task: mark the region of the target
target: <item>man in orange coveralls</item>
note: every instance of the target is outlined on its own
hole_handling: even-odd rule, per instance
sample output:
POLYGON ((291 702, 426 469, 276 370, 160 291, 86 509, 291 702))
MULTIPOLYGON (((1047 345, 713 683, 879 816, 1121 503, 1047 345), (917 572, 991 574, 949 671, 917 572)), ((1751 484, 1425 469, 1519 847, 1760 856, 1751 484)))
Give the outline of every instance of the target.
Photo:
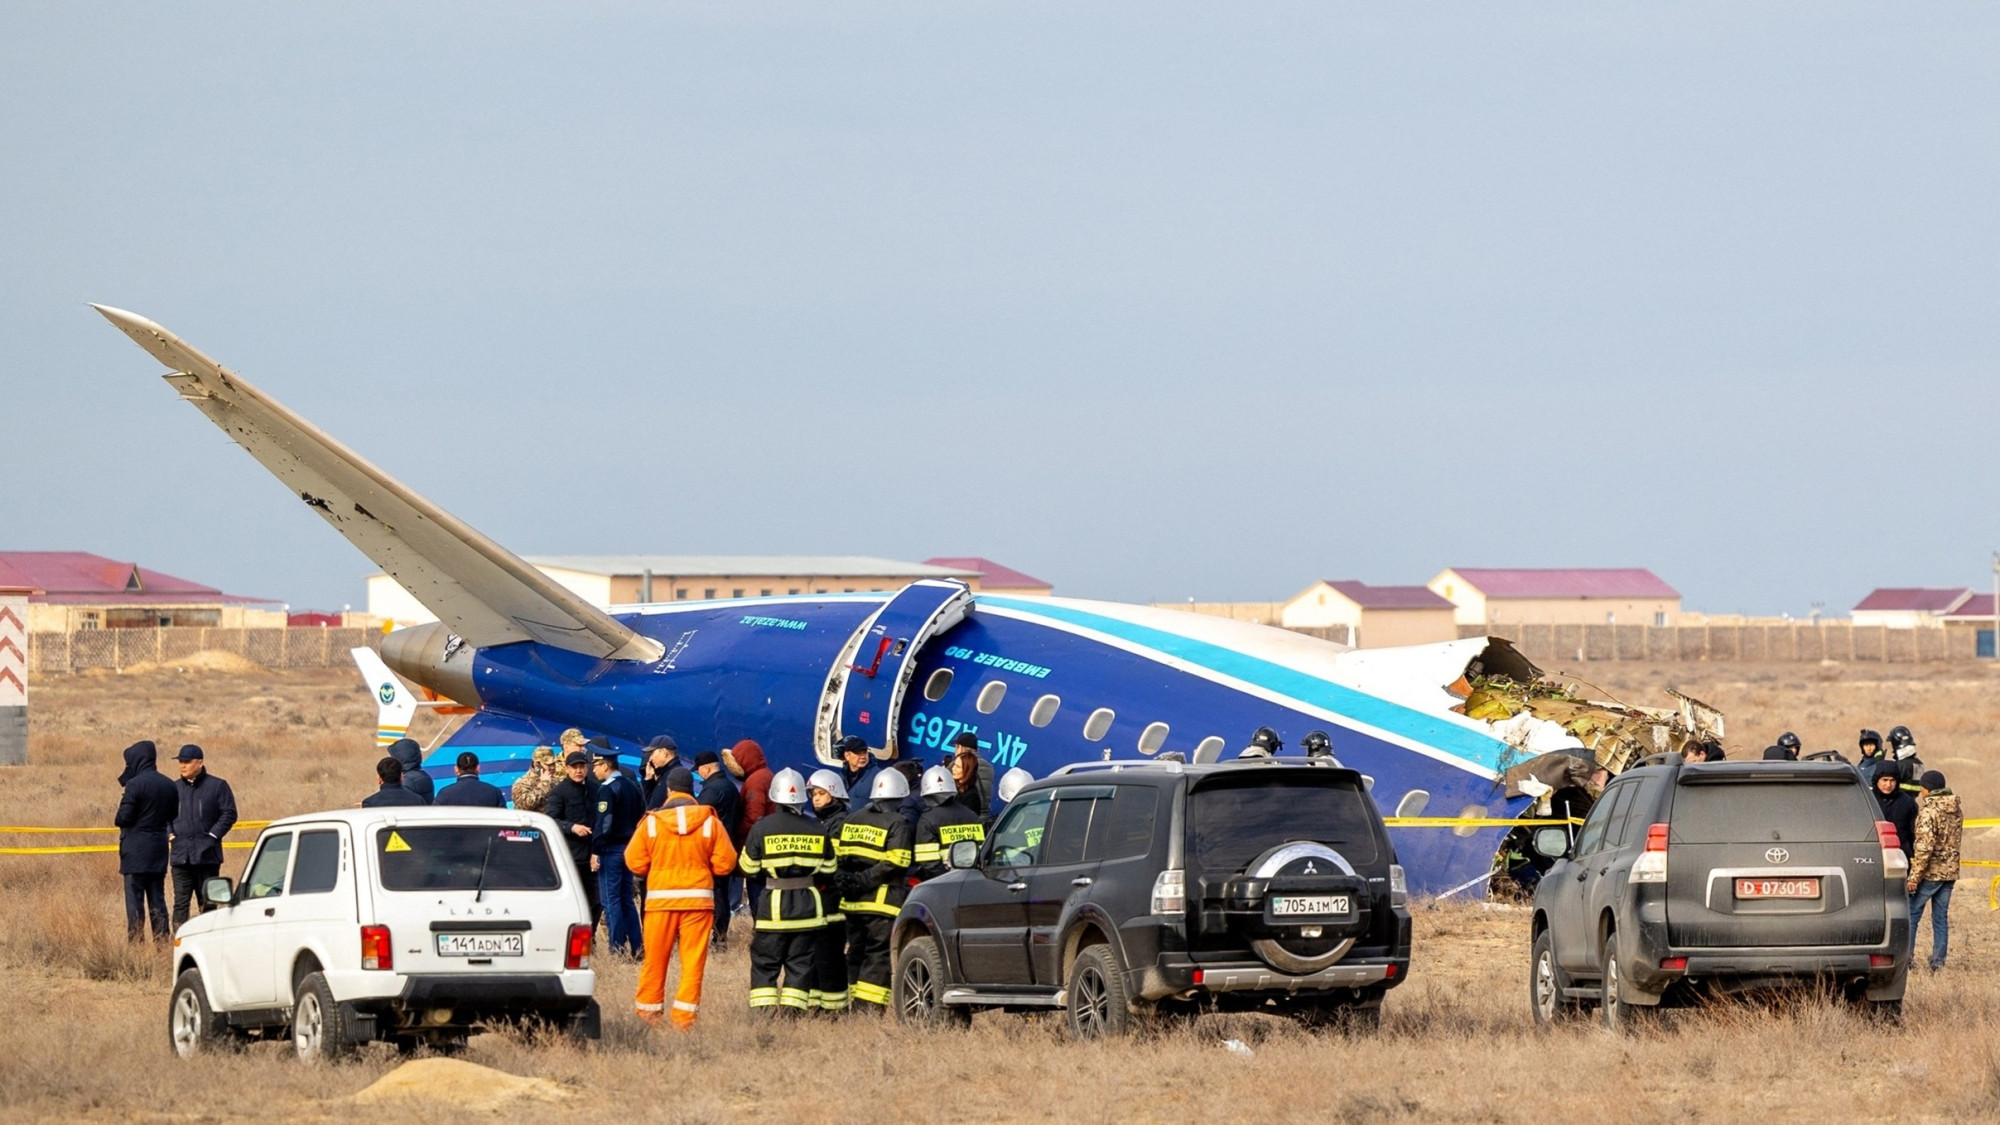
POLYGON ((683 1030, 690 1027, 697 1015, 714 916, 715 877, 734 871, 738 856, 727 831, 710 808, 695 801, 692 773, 678 766, 667 773, 667 801, 646 816, 625 849, 625 862, 633 874, 647 877, 643 916, 644 961, 639 976, 635 1003, 638 1017, 657 1027, 664 1005, 668 958, 678 941, 682 970, 671 1011, 672 1026, 683 1030))

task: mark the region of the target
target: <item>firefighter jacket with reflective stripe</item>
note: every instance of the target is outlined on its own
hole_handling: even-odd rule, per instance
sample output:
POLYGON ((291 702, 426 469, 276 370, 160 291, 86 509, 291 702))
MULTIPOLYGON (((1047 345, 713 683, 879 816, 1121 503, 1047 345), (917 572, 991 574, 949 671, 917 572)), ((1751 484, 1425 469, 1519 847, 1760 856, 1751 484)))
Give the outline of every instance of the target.
POLYGON ((625 862, 632 874, 646 876, 644 911, 714 909, 714 879, 733 872, 738 858, 724 825, 711 808, 699 804, 686 793, 672 793, 661 808, 647 814, 624 849, 625 862))
POLYGON ((910 863, 912 830, 895 799, 872 802, 860 810, 850 813, 842 825, 837 845, 839 880, 844 892, 839 905, 843 912, 895 916, 905 901, 910 863))
POLYGON ((815 878, 834 871, 835 861, 832 843, 821 824, 788 807, 779 805, 752 826, 741 853, 739 867, 745 875, 762 878, 752 913, 757 931, 812 930, 827 924, 815 878))
MULTIPOLYGON (((847 818, 847 801, 832 800, 825 808, 814 810, 819 822, 826 833, 838 867, 839 842, 841 830, 847 818)), ((829 923, 844 921, 845 916, 836 909, 840 896, 835 883, 837 876, 834 871, 828 871, 816 878, 816 886, 820 892, 823 905, 827 908, 826 919, 829 923)))
POLYGON ((979 815, 952 796, 925 810, 918 822, 913 853, 913 875, 921 881, 937 877, 949 870, 945 860, 951 846, 960 841, 984 842, 985 834, 979 815))

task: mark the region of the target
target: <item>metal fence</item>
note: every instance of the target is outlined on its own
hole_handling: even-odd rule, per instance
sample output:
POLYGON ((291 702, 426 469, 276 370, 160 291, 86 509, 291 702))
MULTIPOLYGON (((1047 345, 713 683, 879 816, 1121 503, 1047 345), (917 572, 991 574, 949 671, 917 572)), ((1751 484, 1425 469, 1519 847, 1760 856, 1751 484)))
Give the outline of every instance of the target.
POLYGON ((1623 625, 1519 625, 1459 626, 1460 636, 1500 635, 1509 638, 1530 659, 1539 663, 1623 661, 1676 662, 1701 661, 1907 663, 1975 660, 1976 630, 1951 628, 1902 628, 1802 622, 1789 624, 1671 626, 1623 625))
POLYGON ((152 628, 83 630, 69 633, 39 632, 29 634, 29 667, 32 674, 59 674, 90 670, 121 670, 144 665, 172 665, 204 653, 226 653, 268 668, 341 668, 350 665, 349 649, 363 645, 379 648, 380 632, 361 628, 218 628, 170 627, 152 628))

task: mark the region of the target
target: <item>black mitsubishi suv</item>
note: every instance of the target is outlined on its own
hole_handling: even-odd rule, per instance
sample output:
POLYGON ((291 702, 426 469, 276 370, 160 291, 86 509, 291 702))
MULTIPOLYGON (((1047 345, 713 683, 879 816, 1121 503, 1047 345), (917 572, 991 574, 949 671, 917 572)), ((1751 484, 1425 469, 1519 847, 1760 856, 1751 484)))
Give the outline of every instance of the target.
POLYGON ((1571 846, 1562 827, 1537 832, 1536 850, 1563 857, 1541 879, 1534 894, 1529 999, 1536 1022, 1550 1024, 1576 1008, 1596 1004, 1609 1027, 1621 1028, 1661 1006, 1676 1006, 1710 996, 1812 982, 1835 988, 1876 1015, 1898 1017, 1908 968, 1910 933, 1904 882, 1908 868, 1891 823, 1878 821, 1878 805, 1852 766, 1836 763, 1770 761, 1681 764, 1675 754, 1638 762, 1606 787, 1571 846))
POLYGON ((1362 1028, 1376 1025, 1383 995, 1407 976, 1411 939, 1404 880, 1383 822, 1359 774, 1328 761, 1267 759, 1202 765, 1147 761, 1074 765, 1019 792, 982 845, 962 841, 948 855, 952 870, 913 889, 895 924, 893 1001, 900 1021, 923 1026, 966 1023, 973 1009, 1065 1010, 1072 1032, 1084 1038, 1123 1034, 1148 1017, 1215 1010, 1283 1013, 1310 1023, 1362 1028))

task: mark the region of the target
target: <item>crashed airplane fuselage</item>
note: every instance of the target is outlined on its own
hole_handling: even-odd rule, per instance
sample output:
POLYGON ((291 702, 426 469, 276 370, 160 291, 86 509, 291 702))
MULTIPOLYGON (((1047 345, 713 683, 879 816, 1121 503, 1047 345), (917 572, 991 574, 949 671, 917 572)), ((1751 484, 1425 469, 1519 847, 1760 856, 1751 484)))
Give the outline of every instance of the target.
MULTIPOLYGON (((1258 726, 1271 726, 1294 748, 1308 731, 1326 730, 1339 760, 1365 776, 1385 815, 1507 819, 1532 806, 1537 795, 1508 784, 1508 769, 1544 750, 1610 746, 1586 710, 1560 717, 1518 716, 1548 706, 1549 691, 1512 707, 1499 684, 1535 684, 1539 674, 1504 641, 1482 637, 1413 648, 1355 651, 1285 630, 1118 603, 976 594, 957 582, 919 581, 897 591, 756 598, 598 609, 375 467, 158 325, 127 312, 99 307, 104 316, 169 368, 168 382, 440 619, 386 636, 381 656, 399 675, 475 710, 426 761, 430 773, 448 777, 458 752, 475 750, 487 780, 505 785, 566 727, 577 727, 632 755, 656 734, 672 735, 685 753, 756 739, 775 768, 836 766, 835 741, 859 735, 879 758, 936 759, 960 733, 971 733, 999 770, 1020 765, 1040 777, 1073 762, 1180 756, 1194 762, 1235 755, 1258 726)), ((1415 893, 1470 889, 1485 879, 1507 827, 1462 824, 1397 829, 1396 847, 1415 893)), ((375 687, 385 705, 399 694, 385 683, 375 687)))

